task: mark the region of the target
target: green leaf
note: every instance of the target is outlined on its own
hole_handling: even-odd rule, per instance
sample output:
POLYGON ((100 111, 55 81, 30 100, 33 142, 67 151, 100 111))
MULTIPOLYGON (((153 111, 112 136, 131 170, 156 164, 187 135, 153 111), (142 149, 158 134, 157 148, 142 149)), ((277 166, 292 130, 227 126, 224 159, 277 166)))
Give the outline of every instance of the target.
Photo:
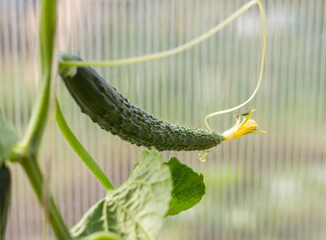
POLYGON ((171 215, 175 215, 190 208, 199 203, 205 193, 205 185, 203 179, 203 175, 195 172, 189 167, 187 165, 183 164, 176 158, 173 156, 167 164, 169 167, 172 175, 173 183, 172 199, 170 203, 170 207, 168 212, 165 216, 171 215))
POLYGON ((145 150, 142 154, 140 163, 136 165, 129 178, 123 185, 116 189, 108 191, 107 196, 90 209, 76 226, 71 229, 72 236, 78 239, 85 237, 97 232, 111 232, 117 234, 122 238, 135 240, 140 239, 157 239, 165 215, 169 208, 169 203, 171 199, 172 185, 171 173, 168 166, 162 163, 160 154, 153 150, 149 152, 145 150))
POLYGON ((0 167, 4 161, 10 156, 11 151, 13 147, 17 142, 18 141, 18 137, 15 131, 13 126, 6 120, 5 120, 0 111, 0 167))

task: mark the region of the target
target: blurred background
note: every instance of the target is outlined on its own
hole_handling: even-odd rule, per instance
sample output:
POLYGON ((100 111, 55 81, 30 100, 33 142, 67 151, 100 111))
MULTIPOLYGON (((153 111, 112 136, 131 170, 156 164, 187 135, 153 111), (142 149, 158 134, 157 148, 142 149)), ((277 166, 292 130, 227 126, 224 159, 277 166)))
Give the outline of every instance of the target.
MULTIPOLYGON (((206 164, 197 159, 198 152, 163 152, 164 161, 174 156, 204 175, 206 186, 206 195, 197 206, 177 216, 166 218, 160 239, 256 240, 303 240, 326 239, 326 74, 326 2, 322 0, 264 0, 263 4, 265 8, 267 29, 267 42, 266 65, 261 88, 252 102, 238 111, 208 120, 215 131, 222 132, 236 123, 232 115, 244 113, 253 108, 257 110, 252 116, 269 135, 252 134, 237 140, 223 143, 208 155, 206 164)), ((232 107, 246 100, 252 94, 258 79, 262 47, 262 27, 258 8, 255 6, 210 39, 180 54, 160 60, 118 67, 106 67, 96 68, 105 79, 133 103, 158 117, 177 124, 205 128, 204 118, 208 113, 232 107)), ((153 53, 176 47, 208 31, 248 1, 237 0, 60 0, 59 7, 58 50, 78 55, 87 60, 111 60, 153 53)), ((39 0, 0 0, 0 108, 8 119, 14 123, 20 135, 24 133, 30 116, 39 78, 39 68, 37 26, 39 0)), ((58 129, 52 115, 42 146, 40 161, 49 183, 65 219, 70 227, 77 223, 89 207, 105 195, 104 190, 72 150, 58 129)), ((68 123, 83 144, 117 186, 126 180, 143 150, 103 131, 82 114, 58 78, 58 97, 68 123)), ((32 239, 53 238, 50 227, 44 224, 43 215, 25 175, 17 164, 10 164, 13 174, 13 198, 6 239, 32 239)))

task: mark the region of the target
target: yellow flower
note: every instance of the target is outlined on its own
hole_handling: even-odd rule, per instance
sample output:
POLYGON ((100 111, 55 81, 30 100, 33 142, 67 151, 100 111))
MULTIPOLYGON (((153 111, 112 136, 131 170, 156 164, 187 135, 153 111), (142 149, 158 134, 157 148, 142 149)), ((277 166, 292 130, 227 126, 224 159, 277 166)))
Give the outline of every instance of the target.
POLYGON ((266 134, 268 132, 258 129, 258 124, 252 119, 250 119, 251 114, 256 110, 254 109, 246 113, 241 115, 245 117, 244 118, 242 122, 240 122, 240 116, 238 115, 235 116, 236 120, 236 124, 231 128, 223 133, 222 136, 223 136, 225 141, 230 141, 237 138, 249 133, 262 133, 266 134))

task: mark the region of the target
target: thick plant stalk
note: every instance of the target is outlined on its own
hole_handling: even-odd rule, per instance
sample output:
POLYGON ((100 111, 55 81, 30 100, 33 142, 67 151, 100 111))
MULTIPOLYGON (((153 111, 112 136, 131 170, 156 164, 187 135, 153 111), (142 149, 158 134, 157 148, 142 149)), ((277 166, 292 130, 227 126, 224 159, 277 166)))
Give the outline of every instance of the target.
POLYGON ((36 153, 38 149, 44 130, 47 120, 49 110, 50 92, 51 79, 53 72, 52 67, 53 65, 55 38, 57 6, 57 0, 42 0, 40 8, 39 33, 40 66, 41 72, 40 81, 35 103, 26 133, 21 144, 19 144, 20 151, 32 153, 36 153))
POLYGON ((57 207, 53 198, 49 193, 45 194, 46 187, 44 183, 44 178, 37 161, 37 156, 39 147, 44 131, 48 117, 50 101, 50 93, 51 79, 54 74, 53 73, 57 71, 55 67, 53 68, 56 64, 54 51, 56 26, 57 2, 56 0, 42 0, 40 8, 39 29, 40 58, 41 76, 35 103, 30 121, 25 135, 23 139, 15 148, 11 157, 11 160, 20 162, 24 170, 27 175, 36 194, 38 200, 46 212, 46 215, 57 239, 71 239, 68 229, 57 207))
POLYGON ((21 164, 28 177, 31 184, 34 190, 36 195, 39 202, 43 207, 46 211, 47 218, 57 239, 62 239, 67 240, 71 239, 69 231, 53 198, 50 194, 44 194, 44 178, 42 174, 39 166, 35 157, 31 157, 27 159, 22 159, 21 164), (47 196, 46 200, 43 196, 47 196))

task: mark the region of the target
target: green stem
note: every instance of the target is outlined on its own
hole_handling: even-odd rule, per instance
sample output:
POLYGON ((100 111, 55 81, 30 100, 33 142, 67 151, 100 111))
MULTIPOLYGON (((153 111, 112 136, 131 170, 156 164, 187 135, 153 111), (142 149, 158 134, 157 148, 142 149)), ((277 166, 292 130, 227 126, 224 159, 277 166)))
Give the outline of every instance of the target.
POLYGON ((44 179, 36 159, 35 157, 30 157, 24 159, 20 162, 24 170, 27 175, 34 190, 36 194, 37 198, 39 202, 43 207, 46 211, 48 219, 50 223, 54 233, 57 239, 71 239, 68 228, 67 227, 52 196, 50 195, 44 194, 43 190, 46 189, 44 185, 44 179))
POLYGON ((40 82, 37 93, 36 100, 26 133, 23 139, 14 150, 12 158, 13 159, 20 162, 29 179, 38 199, 44 210, 57 239, 71 239, 68 229, 53 198, 49 193, 45 192, 47 188, 44 183, 44 179, 36 158, 47 120, 49 110, 50 96, 50 90, 52 73, 56 70, 54 58, 55 35, 56 29, 57 0, 42 0, 40 6, 39 29, 40 65, 41 71, 40 82))
POLYGON ((48 111, 49 113, 50 86, 53 68, 52 68, 54 52, 56 24, 57 4, 57 0, 42 0, 40 8, 39 31, 40 56, 41 74, 36 100, 26 133, 21 143, 19 144, 20 152, 31 153, 36 153, 38 149, 44 130, 47 121, 48 111))
POLYGON ((67 124, 64 118, 58 102, 57 100, 56 120, 59 127, 61 131, 71 146, 85 164, 97 178, 107 191, 111 190, 109 189, 114 189, 113 185, 109 179, 96 162, 90 155, 73 133, 67 124))

